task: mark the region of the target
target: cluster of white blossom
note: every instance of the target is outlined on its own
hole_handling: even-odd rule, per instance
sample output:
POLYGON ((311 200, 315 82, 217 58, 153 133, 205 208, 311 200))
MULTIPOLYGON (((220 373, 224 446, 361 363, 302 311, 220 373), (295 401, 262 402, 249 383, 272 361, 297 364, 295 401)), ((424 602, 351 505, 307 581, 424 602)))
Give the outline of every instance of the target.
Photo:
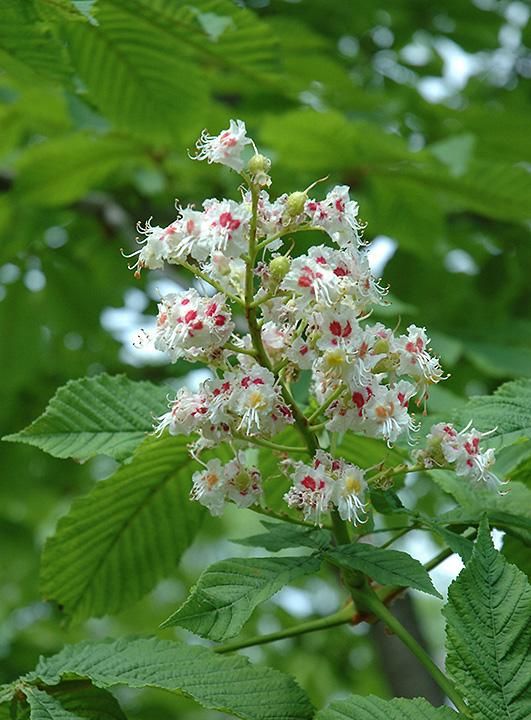
POLYGON ((285 425, 293 422, 292 412, 282 397, 279 387, 272 372, 256 363, 247 364, 225 372, 222 378, 209 379, 203 383, 199 392, 194 393, 186 388, 181 389, 172 403, 169 411, 160 417, 156 430, 161 434, 167 427, 171 435, 198 433, 199 438, 194 444, 193 449, 195 454, 203 449, 215 446, 221 441, 242 435, 251 440, 256 437, 271 437, 277 434, 285 425))
POLYGON ((500 480, 490 469, 496 460, 493 448, 481 450, 480 443, 482 439, 491 435, 493 431, 483 433, 478 431, 469 424, 459 433, 451 423, 439 423, 432 426, 426 440, 425 448, 414 453, 416 461, 428 468, 447 466, 451 466, 458 476, 465 477, 475 481, 481 481, 492 487, 496 487, 500 484, 500 480))
POLYGON ((221 293, 211 297, 202 297, 194 288, 185 292, 168 294, 163 299, 159 305, 159 310, 154 338, 155 349, 167 352, 172 361, 182 358, 193 361, 202 360, 207 361, 213 359, 229 338, 234 328, 234 324, 231 320, 231 312, 226 303, 226 299, 221 293))
POLYGON ((294 507, 303 511, 305 519, 321 525, 321 515, 336 506, 341 519, 357 524, 364 521, 365 506, 364 499, 367 488, 364 471, 360 468, 321 450, 316 450, 312 465, 291 461, 287 464, 292 466, 291 476, 293 485, 284 497, 289 507, 294 507))
POLYGON ((246 465, 244 452, 238 451, 234 459, 223 465, 219 459, 211 459, 204 465, 204 469, 193 474, 191 497, 209 509, 212 515, 221 515, 223 512, 225 500, 231 500, 241 507, 248 507, 259 501, 262 495, 261 476, 257 468, 246 465))
MULTIPOLYGON (((426 329, 412 325, 401 335, 379 323, 368 323, 373 306, 385 303, 386 291, 371 274, 356 202, 350 198, 348 185, 333 186, 321 201, 308 196, 311 188, 273 199, 269 195, 271 161, 257 152, 240 119, 217 136, 201 134, 195 159, 224 164, 239 173, 245 182, 241 201, 206 199, 201 210, 180 207, 176 219, 166 227, 153 226, 150 221, 137 229, 143 235, 133 268, 137 275, 143 268, 160 269, 166 263, 184 266, 218 290, 214 296, 203 296, 193 289, 163 296, 153 337, 156 348, 166 352, 171 360, 202 361, 215 369, 216 377, 205 381, 197 393, 182 388, 158 423, 157 431, 196 436, 190 450, 198 460, 200 451, 221 443, 270 443, 280 431, 295 420, 302 431, 354 432, 393 443, 417 428, 410 407, 414 397, 418 406, 426 402, 431 386, 445 378, 438 359, 431 354, 426 329), (309 371, 313 407, 305 416, 294 408, 288 384, 305 371, 309 371), (292 255, 293 245, 284 249, 289 235, 308 229, 326 232, 328 243, 312 247, 304 254, 292 255), (232 315, 235 304, 244 309, 249 322, 249 333, 236 333, 232 315)), ((362 521, 366 483, 361 469, 317 450, 312 465, 291 462, 292 487, 284 497, 289 506, 299 508, 307 519, 320 523, 321 514, 335 507, 342 518, 354 523, 362 521)), ((244 458, 239 453, 231 466, 212 459, 194 478, 192 496, 218 515, 226 498, 246 507, 261 495, 258 470, 244 470, 244 458), (247 486, 241 478, 251 478, 247 486)), ((492 452, 480 453, 477 447, 478 432, 468 430, 438 444, 445 463, 455 463, 456 473, 491 482, 492 452)), ((437 425, 427 445, 440 435, 437 425)))

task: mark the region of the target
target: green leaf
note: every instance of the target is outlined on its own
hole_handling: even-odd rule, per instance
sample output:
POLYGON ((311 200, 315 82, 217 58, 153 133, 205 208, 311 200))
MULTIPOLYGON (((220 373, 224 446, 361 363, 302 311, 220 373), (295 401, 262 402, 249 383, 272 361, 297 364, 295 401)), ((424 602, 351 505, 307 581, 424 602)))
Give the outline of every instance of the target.
POLYGON ((17 78, 22 72, 22 77, 26 80, 28 70, 30 79, 34 73, 48 80, 57 81, 65 81, 69 74, 68 63, 63 49, 46 24, 41 21, 32 1, 19 2, 19 0, 2 0, 2 21, 0 25, 0 55, 5 54, 8 60, 7 67, 17 78))
POLYGON ((495 429, 493 437, 500 437, 506 445, 520 437, 531 437, 531 380, 521 379, 502 384, 492 395, 473 397, 459 413, 459 420, 464 423, 472 420, 474 426, 478 429, 484 431, 495 429))
POLYGON ((45 691, 33 687, 25 689, 25 694, 30 707, 30 716, 31 720, 80 720, 80 716, 69 711, 63 707, 58 699, 51 696, 45 691))
POLYGON ((114 696, 106 690, 90 685, 85 681, 70 681, 47 689, 48 693, 58 700, 65 709, 86 720, 126 720, 126 717, 114 696))
POLYGON ((203 637, 218 641, 233 637, 239 633, 257 605, 269 598, 296 578, 319 571, 321 560, 319 556, 299 557, 262 558, 234 558, 215 563, 203 572, 185 603, 163 623, 162 627, 179 625, 203 637))
POLYGON ((375 510, 383 514, 407 513, 399 497, 393 489, 388 489, 384 490, 379 488, 370 488, 370 496, 372 504, 375 510))
MULTIPOLYGON (((492 526, 519 538, 526 545, 531 546, 531 518, 525 516, 488 508, 481 504, 481 499, 478 504, 471 508, 455 508, 441 516, 439 519, 447 524, 456 526, 471 525, 477 525, 485 514, 492 526)), ((528 490, 523 488, 526 493, 525 497, 516 500, 516 504, 528 501, 528 490)), ((527 507, 524 511, 528 512, 527 507)), ((500 500, 504 500, 503 496, 500 500)))
POLYGON ((330 532, 326 530, 314 527, 305 527, 301 525, 297 525, 287 522, 273 522, 263 521, 261 523, 267 532, 244 538, 231 541, 241 545, 253 547, 261 547, 271 552, 277 552, 284 549, 303 546, 321 550, 331 544, 332 536, 330 532))
POLYGON ((41 658, 35 672, 30 674, 27 679, 53 685, 58 683, 65 676, 87 677, 100 687, 107 688, 117 685, 125 685, 135 688, 152 687, 181 692, 207 708, 233 714, 245 720, 308 720, 314 715, 311 703, 304 692, 291 677, 268 667, 254 668, 244 656, 221 656, 204 647, 187 645, 155 638, 94 642, 67 646, 58 654, 49 658, 41 658))
POLYGON ((83 132, 65 135, 32 145, 22 154, 18 163, 18 175, 15 181, 14 190, 21 202, 43 206, 54 206, 66 204, 77 200, 118 170, 145 162, 143 149, 136 143, 131 140, 114 136, 95 137, 83 132))
POLYGON ((517 537, 507 534, 504 536, 502 552, 507 561, 516 566, 525 573, 531 582, 531 552, 529 546, 517 537))
POLYGON ((453 552, 460 555, 464 563, 468 562, 472 554, 473 548, 473 543, 470 539, 466 538, 442 525, 438 521, 423 515, 422 518, 423 522, 435 532, 448 546, 453 552))
POLYGON ((476 143, 476 136, 468 133, 449 137, 444 140, 432 144, 427 148, 438 160, 447 166, 451 174, 457 177, 461 176, 467 171, 476 143))
POLYGON ((420 562, 403 552, 379 548, 365 543, 357 543, 349 545, 343 545, 327 552, 326 556, 332 563, 345 568, 361 572, 383 585, 394 585, 413 588, 437 597, 441 597, 433 585, 428 573, 420 562))
POLYGON ((64 31, 73 64, 88 89, 89 97, 117 128, 127 130, 140 136, 170 140, 187 119, 198 113, 207 96, 204 75, 171 34, 161 31, 139 13, 139 3, 132 0, 128 3, 117 0, 99 0, 96 7, 97 24, 81 23, 66 23, 64 31))
POLYGON ((487 523, 483 521, 471 560, 450 587, 448 603, 444 610, 447 621, 447 668, 470 707, 474 718, 485 720, 526 720, 531 714, 530 684, 531 680, 531 656, 529 652, 531 637, 530 613, 531 609, 531 591, 525 575, 507 561, 493 547, 487 523))
POLYGON ((165 34, 182 49, 186 49, 198 64, 218 67, 269 85, 279 72, 278 43, 269 26, 258 19, 255 13, 237 6, 230 0, 197 0, 192 4, 162 0, 112 0, 123 8, 130 8, 152 26, 165 34))
POLYGON ((440 203, 429 188, 423 188, 413 180, 394 176, 374 175, 369 179, 371 192, 367 202, 363 206, 363 216, 368 225, 372 236, 383 235, 391 237, 398 242, 400 248, 414 253, 428 260, 433 260, 435 250, 444 234, 444 210, 440 203))
POLYGON ((35 446, 56 457, 63 458, 71 457, 78 460, 85 460, 100 454, 105 454, 121 461, 131 454, 153 428, 153 418, 166 410, 168 388, 147 382, 132 381, 123 376, 102 375, 70 381, 57 391, 43 414, 28 427, 20 432, 3 438, 8 441, 24 443, 35 446))
POLYGON ((467 172, 456 177, 441 163, 412 163, 397 165, 394 172, 401 177, 415 178, 424 189, 428 188, 439 191, 451 200, 460 209, 467 209, 487 217, 512 222, 520 220, 525 221, 531 217, 531 173, 521 165, 497 162, 490 159, 486 161, 472 159, 468 164, 467 172))
POLYGON ((0 717, 4 720, 1 710, 5 708, 7 712, 5 720, 29 720, 33 718, 44 720, 127 720, 116 699, 106 690, 96 687, 85 680, 63 682, 57 686, 49 687, 44 691, 32 686, 25 684, 22 691, 26 695, 29 704, 15 701, 13 705, 14 716, 10 714, 8 705, 0 705, 0 717))
POLYGON ((371 695, 365 697, 352 695, 344 700, 335 702, 329 707, 319 711, 315 716, 315 720, 456 720, 461 716, 446 707, 435 708, 422 698, 408 699, 398 698, 388 701, 371 695))
POLYGON ((486 513, 494 526, 512 532, 514 527, 523 539, 531 538, 531 489, 516 481, 511 481, 500 493, 477 482, 468 482, 451 471, 437 470, 428 472, 431 478, 446 492, 454 497, 459 507, 444 515, 445 521, 449 518, 457 523, 459 516, 467 518, 473 518, 477 521, 486 513))
POLYGON ((464 354, 473 364, 485 374, 494 378, 503 379, 511 376, 527 378, 531 377, 531 349, 520 342, 514 337, 512 344, 496 342, 483 342, 477 341, 472 338, 464 343, 464 354))
POLYGON ((200 524, 203 507, 188 500, 191 474, 198 467, 189 457, 184 439, 168 436, 161 439, 149 438, 139 447, 132 460, 110 477, 98 483, 90 493, 74 502, 68 514, 59 521, 55 535, 47 541, 43 553, 41 575, 41 589, 45 596, 58 602, 74 620, 116 612, 148 592, 159 580, 172 572, 185 549, 190 545, 200 524))
POLYGON ((363 468, 367 468, 379 463, 383 463, 387 466, 393 466, 403 462, 405 455, 398 447, 389 448, 383 440, 361 436, 350 432, 346 432, 338 444, 337 450, 337 454, 349 462, 363 468))
POLYGON ((301 169, 309 173, 329 172, 331 166, 337 171, 344 169, 350 172, 367 163, 372 163, 376 167, 386 167, 389 163, 409 159, 411 155, 402 139, 395 135, 388 134, 373 124, 362 122, 350 122, 341 113, 333 111, 319 112, 308 109, 289 112, 282 115, 270 115, 264 123, 262 129, 262 140, 278 152, 279 160, 283 167, 293 169, 301 169))
POLYGON ((433 523, 432 528, 448 546, 452 551, 460 556, 464 563, 468 562, 472 554, 473 549, 473 545, 472 541, 454 532, 435 523, 433 523))

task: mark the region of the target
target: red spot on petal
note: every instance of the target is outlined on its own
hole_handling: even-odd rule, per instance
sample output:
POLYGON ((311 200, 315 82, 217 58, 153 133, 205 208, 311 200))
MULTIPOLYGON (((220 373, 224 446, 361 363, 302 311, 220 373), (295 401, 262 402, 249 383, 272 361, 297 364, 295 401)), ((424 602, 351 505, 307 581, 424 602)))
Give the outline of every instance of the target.
POLYGON ((354 392, 352 395, 352 400, 356 407, 361 410, 365 404, 365 400, 362 393, 360 392, 354 392))
POLYGON ((340 337, 342 333, 342 328, 340 323, 336 319, 329 324, 329 329, 332 335, 337 336, 335 337, 340 337))
POLYGON ((316 483, 314 479, 309 475, 308 475, 303 478, 303 479, 301 483, 302 486, 312 491, 315 491, 316 487, 316 483))

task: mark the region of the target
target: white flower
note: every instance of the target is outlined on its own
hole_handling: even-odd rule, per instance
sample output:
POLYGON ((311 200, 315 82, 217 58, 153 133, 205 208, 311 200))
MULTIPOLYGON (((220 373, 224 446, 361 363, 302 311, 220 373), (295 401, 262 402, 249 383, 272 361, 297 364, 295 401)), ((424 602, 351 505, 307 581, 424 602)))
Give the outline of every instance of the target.
POLYGON ((296 337, 290 344, 287 349, 285 354, 287 359, 289 360, 301 369, 306 370, 311 369, 313 364, 317 359, 317 355, 314 349, 310 346, 305 338, 301 337, 296 337))
POLYGON ((209 509, 210 513, 214 516, 218 516, 222 515, 224 507, 225 497, 227 489, 227 480, 223 466, 219 459, 213 459, 208 461, 204 469, 196 472, 192 476, 193 483, 190 497, 209 509))
POLYGON ((258 502, 262 496, 262 490, 261 475, 258 469, 252 466, 246 466, 245 459, 245 453, 240 451, 232 461, 225 465, 225 475, 227 482, 227 497, 240 507, 246 508, 258 502))
MULTIPOLYGON (((273 201, 270 200, 269 195, 266 191, 262 191, 259 196, 258 209, 258 223, 257 228, 259 237, 267 239, 280 233, 285 233, 298 227, 304 219, 302 216, 296 217, 291 217, 287 211, 288 194, 284 194, 280 196, 273 201)), ((267 243, 267 250, 273 252, 279 249, 284 241, 282 237, 267 243)))
POLYGON ((251 207, 245 203, 239 204, 232 200, 207 199, 203 204, 204 210, 204 221, 201 236, 201 244, 208 249, 208 254, 211 255, 216 252, 221 252, 228 257, 235 258, 246 252, 248 248, 248 233, 251 214, 251 207))
POLYGON ((223 465, 219 459, 211 459, 204 465, 204 469, 194 473, 192 477, 193 484, 190 495, 192 499, 197 501, 209 509, 210 513, 215 516, 223 515, 225 501, 230 500, 240 507, 249 507, 259 501, 262 495, 261 475, 256 467, 247 467, 245 463, 245 452, 239 451, 234 459, 223 465))
POLYGON ((231 258, 219 251, 213 252, 209 261, 202 264, 201 268, 204 274, 211 278, 228 293, 243 296, 245 287, 246 266, 244 260, 240 258, 231 258))
POLYGON ((367 423, 365 411, 368 403, 375 395, 386 389, 385 386, 378 385, 378 378, 375 376, 372 383, 365 386, 361 386, 353 389, 350 396, 344 395, 336 401, 332 403, 326 412, 327 420, 326 426, 329 431, 334 432, 344 432, 349 430, 371 436, 379 436, 378 429, 367 423))
POLYGON ((355 524, 364 522, 365 505, 363 499, 367 487, 362 469, 339 458, 334 458, 328 453, 322 450, 317 450, 314 455, 313 465, 311 466, 298 462, 293 464, 295 469, 292 475, 292 486, 284 498, 290 507, 294 507, 303 511, 305 519, 309 519, 317 524, 321 524, 321 515, 336 506, 341 518, 355 524))
POLYGON ((167 352, 173 362, 182 357, 192 360, 209 357, 223 346, 230 336, 234 328, 229 309, 225 306, 225 297, 220 293, 209 298, 200 296, 194 288, 185 292, 173 293, 165 296, 160 303, 156 329, 154 335, 156 349, 167 352))
POLYGON ((333 305, 339 299, 340 289, 337 277, 329 266, 324 255, 320 252, 320 248, 311 248, 309 254, 296 257, 292 262, 291 267, 280 285, 280 289, 295 293, 296 297, 300 299, 299 308, 304 309, 315 302, 325 306, 333 305))
POLYGON ((321 515, 330 509, 332 490, 332 483, 326 474, 324 467, 313 467, 300 463, 296 463, 296 469, 292 476, 293 485, 288 492, 284 495, 284 499, 290 508, 296 508, 302 510, 305 520, 310 520, 321 526, 321 515))
POLYGON ((292 328, 286 325, 279 325, 272 321, 265 322, 261 329, 261 334, 263 343, 268 355, 273 361, 277 361, 284 353, 289 346, 292 334, 292 328))
POLYGON ((202 231, 204 219, 203 213, 190 207, 186 208, 180 208, 180 214, 177 226, 178 231, 168 244, 168 261, 178 264, 183 259, 190 255, 197 260, 203 260, 207 258, 209 253, 209 246, 202 242, 202 231))
POLYGON ((196 144, 198 152, 194 159, 223 164, 239 172, 243 171, 244 163, 242 156, 243 151, 246 145, 251 144, 251 139, 247 137, 245 123, 240 120, 230 120, 230 124, 228 129, 223 131, 217 136, 211 136, 205 129, 196 144))
POLYGON ((305 205, 305 213, 309 218, 312 226, 324 230, 340 247, 352 243, 357 245, 360 241, 360 234, 362 226, 358 219, 358 203, 349 198, 349 186, 335 186, 327 195, 324 201, 308 200, 305 205))
POLYGON ((236 430, 247 435, 254 435, 261 434, 270 435, 273 429, 279 424, 283 425, 291 419, 278 408, 286 405, 281 400, 274 376, 270 371, 254 363, 252 367, 242 368, 228 375, 234 388, 230 403, 230 408, 235 417, 239 419, 236 430))
POLYGON ((178 233, 178 221, 165 228, 151 225, 151 217, 145 224, 137 223, 137 231, 142 235, 147 236, 142 240, 137 241, 144 247, 124 257, 130 258, 137 256, 137 260, 135 264, 128 268, 135 271, 135 276, 139 278, 142 268, 155 269, 161 269, 168 258, 169 252, 169 246, 178 233))
POLYGON ((402 335, 394 341, 394 349, 399 355, 399 361, 398 374, 407 374, 416 381, 421 396, 427 395, 430 386, 446 378, 440 365, 438 358, 431 356, 427 349, 430 341, 427 336, 425 328, 421 328, 411 324, 407 329, 407 335, 402 335))
POLYGON ((471 427, 471 422, 458 434, 453 427, 446 425, 441 432, 440 425, 434 426, 428 438, 440 436, 441 449, 445 459, 448 463, 453 464, 457 475, 467 477, 475 481, 482 481, 488 485, 494 487, 500 484, 500 480, 490 470, 495 461, 495 454, 492 448, 481 451, 480 446, 481 439, 492 434, 493 430, 486 433, 482 433, 471 427))
POLYGON ((205 392, 194 393, 185 387, 178 390, 175 398, 170 404, 170 411, 160 416, 154 431, 160 435, 167 427, 170 435, 188 435, 201 429, 208 420, 209 406, 209 400, 205 392))
POLYGON ((379 386, 363 408, 363 414, 367 422, 367 434, 376 437, 382 437, 390 444, 396 441, 403 432, 415 430, 416 426, 408 412, 408 402, 415 392, 415 386, 406 381, 401 381, 392 387, 379 386))
POLYGON ((365 504, 363 500, 367 487, 365 480, 365 474, 363 470, 357 466, 348 463, 342 462, 337 472, 333 490, 333 501, 337 508, 341 518, 356 525, 365 522, 363 516, 365 513, 365 504))

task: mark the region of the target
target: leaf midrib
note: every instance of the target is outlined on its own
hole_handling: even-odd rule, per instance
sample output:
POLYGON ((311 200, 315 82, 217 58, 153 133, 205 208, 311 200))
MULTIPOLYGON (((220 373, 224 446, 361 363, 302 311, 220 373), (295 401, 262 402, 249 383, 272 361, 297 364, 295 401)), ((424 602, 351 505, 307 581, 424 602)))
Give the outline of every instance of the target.
POLYGON ((119 530, 111 540, 91 574, 83 585, 83 590, 79 593, 78 598, 71 608, 71 616, 75 617, 76 612, 85 593, 101 570, 105 561, 113 550, 120 539, 130 526, 134 520, 139 514, 149 503, 152 498, 169 482, 180 473, 180 472, 188 463, 184 463, 177 469, 173 468, 163 475, 158 483, 153 486, 146 495, 142 503, 139 503, 135 509, 121 525, 119 530))
POLYGON ((270 78, 266 72, 260 73, 251 71, 243 65, 233 61, 212 50, 207 43, 211 42, 205 32, 203 44, 199 38, 195 40, 192 36, 200 34, 197 29, 180 18, 160 12, 154 13, 146 12, 146 6, 133 0, 129 0, 128 9, 124 10, 123 4, 114 0, 106 0, 123 12, 131 14, 130 8, 134 5, 136 11, 135 15, 141 15, 143 19, 174 39, 169 22, 182 27, 183 36, 180 40, 201 54, 215 60, 223 68, 228 68, 255 81, 259 81, 277 90, 282 90, 282 84, 270 78))

